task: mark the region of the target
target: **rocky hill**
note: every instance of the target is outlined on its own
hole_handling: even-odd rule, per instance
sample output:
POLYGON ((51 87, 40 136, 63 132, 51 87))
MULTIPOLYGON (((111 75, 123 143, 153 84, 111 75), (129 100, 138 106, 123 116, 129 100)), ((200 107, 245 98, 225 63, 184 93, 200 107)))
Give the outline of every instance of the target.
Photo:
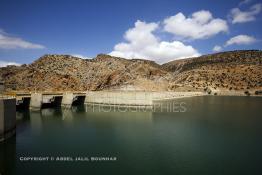
POLYGON ((188 91, 201 90, 210 91, 219 90, 242 91, 262 89, 262 51, 252 50, 246 51, 233 51, 201 56, 199 57, 173 61, 162 65, 159 65, 152 61, 135 59, 132 60, 100 54, 96 58, 90 59, 82 59, 68 55, 45 55, 29 65, 15 66, 9 66, 4 68, 0 68, 0 76, 5 83, 8 91, 12 90, 21 91, 53 91, 72 90, 76 91, 117 89, 118 90, 145 90, 164 91, 168 90, 175 91, 188 91))
POLYGON ((172 72, 174 78, 171 84, 171 89, 179 89, 179 87, 191 87, 197 89, 210 89, 217 90, 215 89, 224 90, 237 90, 260 89, 262 86, 262 52, 255 50, 249 50, 247 51, 233 51, 201 56, 199 57, 180 60, 170 62, 163 65, 162 64, 162 68, 167 71, 172 72))
POLYGON ((101 54, 92 60, 82 59, 68 55, 46 55, 40 58, 31 64, 27 65, 23 65, 19 67, 15 66, 10 66, 0 69, 0 75, 9 89, 27 91, 32 91, 36 90, 41 91, 54 91, 69 90, 80 91, 89 90, 120 89, 145 90, 145 89, 160 90, 166 90, 168 81, 163 77, 171 77, 170 73, 164 70, 157 64, 151 61, 134 59, 135 60, 130 60, 101 54))

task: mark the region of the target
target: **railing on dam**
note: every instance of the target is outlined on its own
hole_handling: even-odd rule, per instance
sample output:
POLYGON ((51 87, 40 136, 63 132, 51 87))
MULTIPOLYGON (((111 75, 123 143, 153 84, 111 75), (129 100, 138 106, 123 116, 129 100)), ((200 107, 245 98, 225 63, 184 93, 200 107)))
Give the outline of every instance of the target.
POLYGON ((16 97, 8 95, 0 94, 0 99, 12 99, 16 97))

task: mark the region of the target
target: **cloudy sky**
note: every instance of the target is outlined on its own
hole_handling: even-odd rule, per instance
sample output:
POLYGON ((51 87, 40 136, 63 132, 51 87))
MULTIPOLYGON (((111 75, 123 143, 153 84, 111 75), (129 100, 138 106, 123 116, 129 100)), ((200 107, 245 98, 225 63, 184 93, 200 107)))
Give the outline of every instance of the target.
POLYGON ((47 0, 43 1, 37 0, 26 0, 22 1, 18 0, 1 0, 0 5, 0 66, 16 64, 30 63, 44 54, 67 54, 74 55, 85 58, 93 57, 100 53, 102 53, 129 58, 139 58, 150 59, 160 63, 171 61, 171 60, 223 51, 243 49, 262 49, 262 35, 261 31, 262 27, 262 2, 258 0, 244 0, 240 1, 236 0, 225 1, 217 0, 186 0, 182 1, 170 0, 76 0, 47 0))

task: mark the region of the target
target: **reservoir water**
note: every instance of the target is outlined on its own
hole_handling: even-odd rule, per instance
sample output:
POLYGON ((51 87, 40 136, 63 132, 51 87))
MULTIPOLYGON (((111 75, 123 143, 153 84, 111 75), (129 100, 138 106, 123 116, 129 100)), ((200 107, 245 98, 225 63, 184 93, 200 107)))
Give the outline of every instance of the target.
POLYGON ((207 96, 205 97, 195 97, 163 102, 153 110, 131 109, 124 109, 108 107, 104 108, 91 106, 75 106, 70 109, 55 109, 49 108, 38 111, 23 111, 17 112, 17 136, 0 144, 0 175, 11 174, 51 174, 87 174, 152 175, 190 175, 231 175, 238 174, 262 175, 262 98, 250 97, 227 97, 207 96), (46 156, 50 160, 43 160, 46 156), (35 160, 29 160, 34 156, 35 160))

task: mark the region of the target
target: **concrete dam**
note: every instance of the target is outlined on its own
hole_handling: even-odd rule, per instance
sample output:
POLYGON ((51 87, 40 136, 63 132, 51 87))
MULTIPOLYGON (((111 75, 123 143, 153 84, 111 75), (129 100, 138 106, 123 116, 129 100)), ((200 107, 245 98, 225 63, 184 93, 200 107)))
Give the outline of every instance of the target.
POLYGON ((53 107, 60 107, 58 106, 67 107, 71 107, 72 105, 87 104, 110 105, 133 106, 153 106, 154 101, 169 100, 167 99, 182 98, 187 97, 205 95, 201 92, 156 92, 134 91, 89 91, 87 92, 83 92, 51 93, 18 93, 15 95, 16 101, 16 105, 17 109, 27 109, 29 108, 33 110, 35 109, 37 110, 42 108, 53 107))
POLYGON ((41 108, 60 107, 70 107, 74 105, 89 104, 106 105, 110 105, 133 106, 153 106, 153 103, 159 101, 180 98, 206 95, 202 92, 157 92, 135 91, 90 91, 86 92, 49 92, 19 93, 7 94, 7 97, 15 99, 15 104, 13 108, 19 110, 29 109, 36 110, 40 110, 41 108))

